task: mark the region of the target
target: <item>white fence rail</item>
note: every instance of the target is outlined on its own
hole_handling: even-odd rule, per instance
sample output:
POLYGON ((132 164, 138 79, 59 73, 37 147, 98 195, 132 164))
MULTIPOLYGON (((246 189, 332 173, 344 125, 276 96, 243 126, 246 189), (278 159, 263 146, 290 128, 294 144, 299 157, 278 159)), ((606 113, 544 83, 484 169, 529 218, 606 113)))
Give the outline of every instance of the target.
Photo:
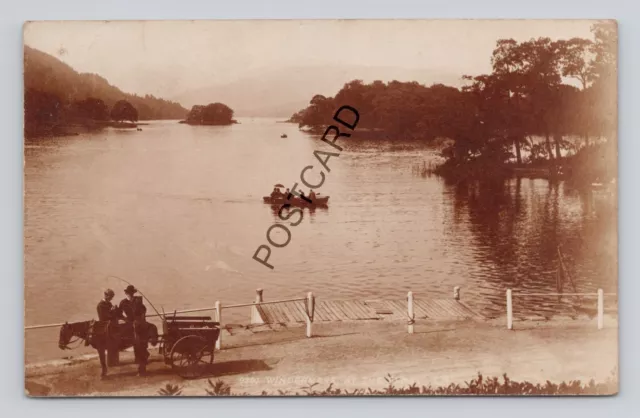
MULTIPOLYGON (((202 312, 215 311, 215 321, 222 324, 222 310, 238 308, 251 307, 251 323, 259 323, 260 314, 257 309, 258 306, 288 302, 306 301, 306 336, 310 338, 313 335, 312 330, 313 314, 315 307, 315 297, 312 292, 308 292, 307 296, 303 298, 284 299, 268 301, 263 301, 262 297, 263 289, 257 289, 255 301, 250 303, 223 305, 220 301, 216 301, 214 306, 208 307, 170 311, 162 314, 158 313, 146 315, 146 318, 164 317, 170 320, 170 315, 202 312)), ((50 328, 60 327, 66 323, 55 323, 53 324, 34 325, 24 327, 25 331, 50 328)), ((221 331, 215 345, 217 350, 221 350, 222 336, 221 331)))
MULTIPOLYGON (((531 297, 533 296, 538 297, 569 296, 597 297, 597 325, 598 329, 603 329, 604 325, 604 296, 617 296, 617 293, 604 293, 602 289, 598 289, 596 293, 530 293, 522 292, 516 294, 518 298, 531 297)), ((512 289, 507 289, 506 294, 507 322, 507 329, 512 330, 513 328, 513 293, 512 289)))

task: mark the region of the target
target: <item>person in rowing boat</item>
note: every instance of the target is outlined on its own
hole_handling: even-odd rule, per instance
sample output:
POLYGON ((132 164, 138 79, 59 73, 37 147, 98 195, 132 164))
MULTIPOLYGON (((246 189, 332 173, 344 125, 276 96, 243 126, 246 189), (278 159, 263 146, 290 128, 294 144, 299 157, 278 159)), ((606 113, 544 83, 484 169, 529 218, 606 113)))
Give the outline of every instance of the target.
POLYGON ((146 308, 143 303, 141 296, 135 296, 137 290, 133 285, 129 285, 124 291, 126 296, 119 304, 119 308, 124 315, 126 321, 133 324, 134 338, 134 353, 136 361, 138 364, 138 374, 141 376, 146 373, 146 365, 149 355, 147 348, 147 339, 146 308))
POLYGON ((316 198, 316 195, 314 191, 312 190, 314 189, 310 189, 309 196, 309 200, 311 200, 311 202, 314 202, 316 198))
POLYGON ((272 200, 278 199, 282 197, 284 197, 283 196, 279 188, 277 187, 276 186, 270 196, 272 200))

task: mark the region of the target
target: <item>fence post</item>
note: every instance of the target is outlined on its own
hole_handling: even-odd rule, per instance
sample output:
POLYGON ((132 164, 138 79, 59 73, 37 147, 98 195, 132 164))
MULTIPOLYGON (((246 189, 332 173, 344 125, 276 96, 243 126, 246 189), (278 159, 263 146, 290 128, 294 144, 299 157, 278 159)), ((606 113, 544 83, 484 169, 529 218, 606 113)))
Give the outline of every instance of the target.
POLYGON ((455 286, 454 289, 454 299, 456 300, 460 300, 460 286, 455 286))
POLYGON ((307 304, 306 330, 306 336, 310 339, 312 336, 312 324, 314 315, 315 305, 315 298, 312 292, 308 292, 306 304, 307 304))
POLYGON ((603 329, 604 321, 604 296, 603 289, 598 289, 597 293, 598 297, 597 304, 598 325, 598 329, 603 329))
POLYGON ((408 315, 408 333, 413 335, 414 331, 414 320, 415 316, 414 315, 414 306, 413 293, 409 290, 408 295, 407 313, 408 315))
POLYGON ((221 346, 222 332, 223 331, 221 317, 221 305, 220 301, 216 301, 215 304, 216 314, 216 318, 220 325, 219 324, 220 332, 218 338, 215 344, 215 349, 217 350, 221 350, 221 346))
MULTIPOLYGON (((257 308, 257 306, 252 306, 251 309, 251 324, 264 324, 264 321, 257 308)), ((257 304, 263 302, 263 289, 259 288, 256 291, 255 303, 257 304)))
POLYGON ((513 314, 512 295, 512 291, 511 289, 507 289, 506 293, 507 315, 507 328, 510 330, 514 329, 513 328, 513 314))

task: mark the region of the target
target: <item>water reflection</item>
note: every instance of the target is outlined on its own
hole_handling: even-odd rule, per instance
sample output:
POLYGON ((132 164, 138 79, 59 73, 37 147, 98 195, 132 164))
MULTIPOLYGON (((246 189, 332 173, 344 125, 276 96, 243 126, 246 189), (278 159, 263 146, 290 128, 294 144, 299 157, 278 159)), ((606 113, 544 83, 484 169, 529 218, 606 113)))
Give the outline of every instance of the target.
MULTIPOLYGON (((514 314, 528 316, 534 315, 549 316, 558 313, 573 315, 581 304, 572 297, 525 296, 528 293, 558 292, 558 274, 562 274, 558 253, 562 251, 567 272, 575 281, 577 292, 595 292, 597 288, 616 289, 616 245, 612 238, 615 233, 615 217, 612 213, 610 200, 599 201, 599 209, 594 211, 594 199, 591 193, 568 188, 564 184, 538 180, 517 178, 513 179, 445 183, 445 190, 454 197, 452 216, 454 226, 468 223, 472 237, 475 261, 481 266, 478 274, 480 294, 490 302, 485 313, 498 315, 504 313, 506 288, 513 288, 518 300, 514 302, 514 314), (608 237, 603 244, 598 237, 608 237)), ((565 282, 565 291, 575 291, 565 282)))
POLYGON ((281 222, 282 220, 279 215, 282 208, 282 217, 287 219, 290 213, 296 209, 300 210, 300 215, 291 215, 296 216, 295 220, 291 218, 292 221, 297 223, 298 219, 303 220, 306 212, 312 220, 316 214, 316 211, 319 210, 323 212, 328 212, 328 206, 319 206, 299 207, 301 208, 293 207, 284 207, 281 205, 270 205, 271 211, 276 222, 281 222))

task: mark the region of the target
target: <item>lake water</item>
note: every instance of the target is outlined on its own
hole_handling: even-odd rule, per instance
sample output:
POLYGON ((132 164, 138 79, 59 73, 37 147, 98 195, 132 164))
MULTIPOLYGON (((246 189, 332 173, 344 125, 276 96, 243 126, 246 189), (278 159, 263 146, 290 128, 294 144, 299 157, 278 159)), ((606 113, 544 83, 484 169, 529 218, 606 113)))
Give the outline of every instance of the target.
MULTIPOLYGON (((27 143, 25 150, 25 325, 92 319, 104 288, 114 288, 119 302, 126 284, 111 275, 133 282, 159 309, 171 310, 212 306, 217 299, 224 304, 252 302, 256 288, 263 288, 265 299, 301 297, 311 290, 319 298, 343 299, 403 298, 410 289, 418 297, 452 297, 453 286, 462 286, 462 299, 486 315, 504 315, 505 288, 556 292, 557 246, 562 245, 566 264, 580 292, 601 288, 614 293, 617 287, 616 199, 573 189, 563 183, 551 184, 546 180, 514 179, 490 182, 448 183, 436 176, 426 177, 414 174, 412 166, 437 158, 433 150, 379 144, 355 143, 340 139, 345 151, 327 162, 331 169, 318 193, 331 196, 328 209, 306 210, 301 224, 291 229, 291 242, 285 248, 274 248, 269 262, 276 267, 271 271, 250 258, 258 246, 266 243, 266 231, 276 220, 274 213, 262 200, 278 182, 290 188, 306 165, 317 164, 312 151, 332 149, 295 125, 257 118, 240 120, 241 124, 223 127, 190 126, 171 121, 152 122, 140 131, 113 130, 27 143)), ((57 329, 26 331, 27 362, 68 355, 57 348, 57 329)), ((516 303, 516 309, 541 314, 562 311, 562 306, 532 298, 516 303)), ((247 323, 248 309, 224 311, 225 322, 247 323)))

